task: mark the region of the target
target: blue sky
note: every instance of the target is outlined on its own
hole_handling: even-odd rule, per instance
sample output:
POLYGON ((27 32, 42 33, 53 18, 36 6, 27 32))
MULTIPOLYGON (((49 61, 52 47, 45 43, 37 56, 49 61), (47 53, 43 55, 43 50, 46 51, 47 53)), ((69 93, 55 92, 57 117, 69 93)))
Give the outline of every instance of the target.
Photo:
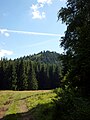
POLYGON ((60 8, 65 6, 66 0, 0 0, 0 57, 5 57, 14 59, 25 55, 25 56, 36 53, 46 50, 55 51, 59 53, 60 53, 63 51, 61 47, 60 49, 59 43, 60 45, 60 37, 64 35, 64 31, 66 30, 66 26, 59 21, 58 23, 57 20, 57 14, 60 8))

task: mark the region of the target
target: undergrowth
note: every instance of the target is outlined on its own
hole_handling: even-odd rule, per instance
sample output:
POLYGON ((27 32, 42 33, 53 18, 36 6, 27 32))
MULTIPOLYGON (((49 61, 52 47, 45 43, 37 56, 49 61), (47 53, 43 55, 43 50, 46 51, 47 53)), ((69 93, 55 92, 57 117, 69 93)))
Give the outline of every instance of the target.
POLYGON ((90 120, 90 103, 89 99, 84 98, 78 95, 80 94, 76 93, 74 93, 76 92, 71 89, 66 89, 68 88, 64 89, 65 90, 58 88, 60 89, 55 90, 55 92, 57 95, 56 99, 54 101, 55 107, 55 111, 53 115, 53 120, 90 120))

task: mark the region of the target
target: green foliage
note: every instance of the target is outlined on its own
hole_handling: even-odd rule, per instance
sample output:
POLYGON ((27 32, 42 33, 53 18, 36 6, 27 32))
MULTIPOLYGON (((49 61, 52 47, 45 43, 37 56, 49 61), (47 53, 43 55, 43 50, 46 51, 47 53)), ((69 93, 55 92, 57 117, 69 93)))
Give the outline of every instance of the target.
POLYGON ((11 78, 12 82, 12 86, 11 89, 13 90, 17 90, 17 76, 15 66, 13 63, 12 68, 12 74, 11 72, 12 76, 11 78))
POLYGON ((25 60, 30 60, 36 62, 50 64, 60 64, 60 61, 58 59, 60 55, 59 53, 47 51, 46 52, 44 51, 42 52, 41 52, 37 54, 32 55, 24 57, 22 58, 25 60))
POLYGON ((55 107, 55 112, 53 120, 55 120, 56 116, 57 118, 57 120, 90 120, 90 102, 89 100, 78 96, 79 95, 74 93, 72 89, 68 89, 68 87, 66 87, 65 90, 61 89, 57 89, 55 92, 57 93, 57 96, 55 100, 54 99, 55 107))
POLYGON ((36 90, 38 89, 38 84, 35 73, 33 66, 33 64, 31 64, 29 74, 29 78, 28 82, 29 80, 28 84, 29 88, 27 89, 36 90))
POLYGON ((79 90, 81 94, 85 96, 89 96, 90 94, 90 82, 89 78, 90 68, 90 1, 88 0, 67 0, 66 6, 64 9, 63 7, 59 10, 58 15, 58 20, 60 20, 61 19, 64 24, 65 22, 67 26, 67 30, 65 32, 65 36, 61 38, 62 41, 60 45, 65 48, 65 53, 62 57, 64 69, 63 68, 64 74, 65 75, 69 71, 68 81, 70 82, 73 87, 78 87, 79 90))
POLYGON ((21 58, 13 60, 1 59, 0 64, 0 89, 3 90, 7 89, 8 90, 28 90, 45 89, 53 89, 59 86, 60 86, 60 82, 62 78, 61 79, 62 74, 61 69, 61 64, 59 67, 59 61, 58 63, 57 59, 59 55, 59 54, 52 52, 46 51, 48 52, 42 52, 36 55, 33 55, 33 57, 38 56, 38 57, 43 56, 43 58, 42 61, 38 61, 36 63, 36 59, 35 58, 32 62, 31 60, 31 56, 30 58, 26 57, 21 58), (50 59, 51 61, 50 65, 48 60, 50 59), (45 61, 43 61, 44 60, 45 58, 45 61), (46 63, 44 62, 47 61, 46 63), (56 64, 51 64, 54 63, 56 64), (51 59, 52 57, 52 61, 51 59))
POLYGON ((58 15, 58 20, 60 20, 61 19, 64 24, 65 22, 67 26, 67 30, 65 32, 65 36, 61 38, 61 44, 60 44, 65 50, 64 54, 62 54, 60 59, 62 60, 63 69, 62 70, 63 77, 62 81, 63 89, 60 89, 60 88, 54 91, 58 94, 57 95, 56 99, 54 99, 55 107, 55 113, 53 119, 54 120, 58 119, 56 120, 90 120, 90 102, 88 97, 90 97, 90 82, 89 78, 90 70, 90 1, 88 0, 67 0, 66 6, 64 9, 63 7, 59 10, 58 15), (82 97, 85 96, 86 98, 82 97))
POLYGON ((52 103, 48 103, 46 104, 38 104, 36 108, 35 109, 35 114, 34 112, 35 118, 37 120, 52 120, 53 118, 53 114, 54 108, 52 103))

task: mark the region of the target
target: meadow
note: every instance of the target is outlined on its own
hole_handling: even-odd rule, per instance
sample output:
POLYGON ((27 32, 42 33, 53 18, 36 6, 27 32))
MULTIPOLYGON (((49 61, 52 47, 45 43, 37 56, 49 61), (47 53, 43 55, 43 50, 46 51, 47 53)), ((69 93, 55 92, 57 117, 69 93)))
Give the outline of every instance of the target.
POLYGON ((53 104, 53 99, 55 98, 56 94, 51 90, 41 90, 37 91, 0 91, 0 120, 43 120, 48 119, 46 120, 52 119, 51 116, 52 118, 53 104))

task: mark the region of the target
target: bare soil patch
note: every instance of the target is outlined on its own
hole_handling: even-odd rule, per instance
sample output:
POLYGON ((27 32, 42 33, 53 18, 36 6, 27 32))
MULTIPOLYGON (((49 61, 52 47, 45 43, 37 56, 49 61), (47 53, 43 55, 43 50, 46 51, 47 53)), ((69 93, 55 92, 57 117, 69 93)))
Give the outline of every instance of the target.
POLYGON ((5 102, 3 106, 3 107, 0 108, 0 119, 4 117, 5 114, 9 107, 9 105, 10 105, 12 101, 10 100, 9 100, 5 102))

